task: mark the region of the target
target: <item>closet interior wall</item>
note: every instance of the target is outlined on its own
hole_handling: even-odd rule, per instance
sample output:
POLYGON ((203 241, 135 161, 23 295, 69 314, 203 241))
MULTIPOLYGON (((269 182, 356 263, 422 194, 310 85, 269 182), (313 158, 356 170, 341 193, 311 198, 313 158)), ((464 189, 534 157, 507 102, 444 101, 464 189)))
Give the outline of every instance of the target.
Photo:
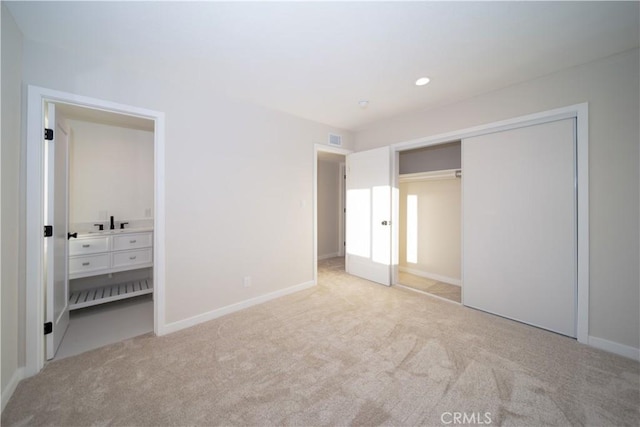
POLYGON ((461 141, 447 143, 403 152, 399 153, 399 214, 399 271, 460 286, 461 282, 461 179, 455 176, 461 165, 461 141))

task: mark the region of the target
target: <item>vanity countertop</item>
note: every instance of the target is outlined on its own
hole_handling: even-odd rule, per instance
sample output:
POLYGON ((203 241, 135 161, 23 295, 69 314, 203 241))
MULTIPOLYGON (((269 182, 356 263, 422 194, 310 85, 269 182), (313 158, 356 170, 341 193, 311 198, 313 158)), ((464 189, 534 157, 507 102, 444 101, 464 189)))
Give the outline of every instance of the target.
POLYGON ((95 236, 116 235, 118 234, 129 233, 146 232, 153 231, 153 227, 132 227, 130 228, 120 229, 96 231, 92 231, 78 232, 78 237, 95 236))

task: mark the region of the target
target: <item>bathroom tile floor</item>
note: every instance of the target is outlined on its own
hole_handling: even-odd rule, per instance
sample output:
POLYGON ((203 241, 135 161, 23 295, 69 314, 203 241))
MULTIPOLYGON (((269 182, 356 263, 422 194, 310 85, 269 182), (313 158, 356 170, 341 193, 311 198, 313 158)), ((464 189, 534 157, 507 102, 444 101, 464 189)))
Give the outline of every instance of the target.
POLYGON ((398 272, 398 283, 407 287, 431 294, 436 296, 456 302, 461 304, 461 287, 454 285, 418 276, 404 272, 398 272))
POLYGON ((75 355, 107 345, 115 343, 153 331, 153 304, 152 295, 141 296, 77 310, 71 311, 69 327, 55 356, 56 360, 75 355))

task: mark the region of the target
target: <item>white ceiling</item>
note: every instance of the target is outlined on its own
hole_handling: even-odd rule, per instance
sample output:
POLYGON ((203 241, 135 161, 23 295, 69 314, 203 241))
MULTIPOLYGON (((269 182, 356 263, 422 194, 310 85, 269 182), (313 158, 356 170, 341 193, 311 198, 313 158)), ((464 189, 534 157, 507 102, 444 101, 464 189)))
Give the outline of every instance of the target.
POLYGON ((5 2, 26 38, 76 51, 102 55, 107 61, 133 67, 156 65, 167 75, 180 76, 186 70, 197 68, 215 90, 259 104, 345 129, 357 130, 374 121, 406 112, 450 103, 637 47, 640 43, 638 2, 261 2, 5 2), (433 80, 428 86, 416 87, 414 81, 425 74, 433 80), (365 110, 357 104, 363 98, 371 102, 365 110))

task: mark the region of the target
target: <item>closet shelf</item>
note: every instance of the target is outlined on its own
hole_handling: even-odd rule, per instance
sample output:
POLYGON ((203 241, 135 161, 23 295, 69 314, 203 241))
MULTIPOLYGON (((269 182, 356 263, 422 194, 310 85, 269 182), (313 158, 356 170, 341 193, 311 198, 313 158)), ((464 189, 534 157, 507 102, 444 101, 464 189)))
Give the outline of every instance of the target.
POLYGON ((74 291, 70 293, 69 302, 69 309, 73 310, 87 307, 142 295, 153 293, 153 280, 149 278, 124 283, 116 284, 80 291, 74 291))

